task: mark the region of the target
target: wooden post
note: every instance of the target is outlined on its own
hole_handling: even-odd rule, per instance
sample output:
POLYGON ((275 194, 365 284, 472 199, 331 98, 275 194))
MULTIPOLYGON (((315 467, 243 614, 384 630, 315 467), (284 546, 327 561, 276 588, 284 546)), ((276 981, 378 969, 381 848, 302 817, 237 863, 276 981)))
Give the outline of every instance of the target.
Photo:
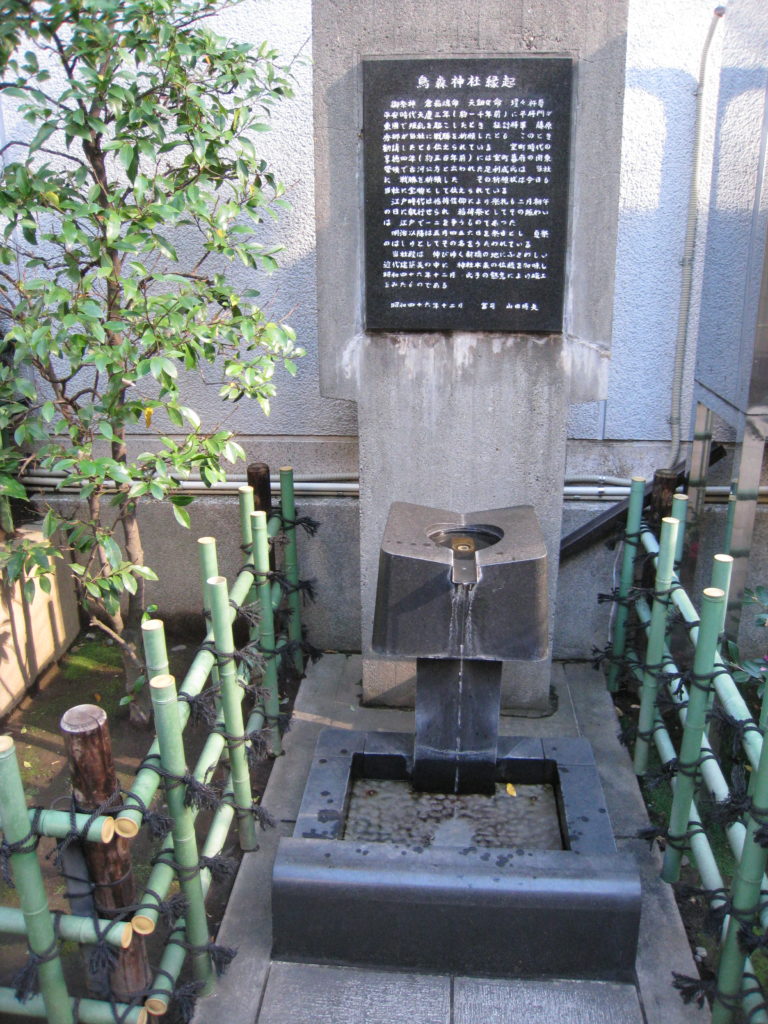
MULTIPOLYGON (((71 770, 73 794, 77 810, 83 812, 92 811, 111 801, 118 789, 106 712, 98 706, 82 704, 68 710, 61 719, 60 728, 63 733, 71 770)), ((117 835, 107 844, 84 842, 83 848, 91 879, 95 887, 94 900, 97 913, 102 918, 111 919, 118 917, 124 908, 136 902, 136 890, 131 867, 130 846, 125 838, 117 835)), ((142 937, 136 936, 131 945, 119 953, 117 965, 109 975, 113 999, 126 1002, 149 986, 152 978, 142 937)))
POLYGON ((270 470, 267 464, 260 462, 255 462, 247 465, 247 483, 253 488, 254 496, 254 509, 258 511, 265 511, 268 516, 272 509, 272 500, 270 480, 270 470))
POLYGON ((654 471, 651 505, 652 522, 655 530, 660 530, 660 526, 663 519, 670 516, 672 511, 672 503, 678 480, 678 472, 674 469, 663 469, 654 471))
MULTIPOLYGON (((272 497, 270 479, 270 469, 267 463, 256 462, 247 465, 247 482, 253 489, 254 506, 252 511, 264 511, 268 520, 272 509, 272 497)), ((274 572, 277 564, 274 546, 270 546, 269 557, 269 570, 274 572)))

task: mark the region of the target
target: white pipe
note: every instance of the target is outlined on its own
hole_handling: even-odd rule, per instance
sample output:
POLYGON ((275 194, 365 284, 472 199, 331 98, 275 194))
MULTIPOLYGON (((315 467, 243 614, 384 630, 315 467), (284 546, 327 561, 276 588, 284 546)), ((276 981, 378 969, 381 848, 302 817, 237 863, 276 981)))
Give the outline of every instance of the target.
POLYGON ((670 426, 671 436, 669 466, 674 467, 680 459, 683 377, 690 317, 690 305, 693 275, 693 265, 698 217, 699 180, 702 151, 702 126, 704 106, 704 88, 709 50, 716 26, 726 11, 724 6, 717 6, 714 11, 701 55, 696 96, 696 110, 694 126, 693 156, 685 238, 681 263, 682 272, 671 396, 670 426))
MULTIPOLYGON (((605 501, 616 502, 629 495, 629 480, 625 485, 623 477, 587 476, 566 478, 563 495, 566 500, 605 501)), ((295 478, 294 487, 296 495, 316 497, 359 497, 359 480, 350 473, 335 477, 319 475, 295 478)), ((64 475, 38 470, 22 479, 24 484, 31 492, 77 493, 77 486, 67 486, 64 475)), ((245 481, 244 474, 233 474, 227 481, 214 483, 210 488, 197 478, 180 482, 178 491, 192 494, 235 494, 245 481)), ((727 485, 711 485, 706 488, 706 496, 711 501, 727 502, 731 492, 727 485)), ((759 497, 768 500, 768 486, 759 487, 759 497)), ((273 493, 279 493, 279 478, 271 478, 273 493)))

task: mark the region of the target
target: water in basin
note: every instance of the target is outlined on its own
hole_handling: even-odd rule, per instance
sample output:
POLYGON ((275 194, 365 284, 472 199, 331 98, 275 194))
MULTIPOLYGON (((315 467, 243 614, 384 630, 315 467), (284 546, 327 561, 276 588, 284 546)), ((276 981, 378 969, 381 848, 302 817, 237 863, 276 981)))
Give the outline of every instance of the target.
POLYGON ((343 839, 358 842, 386 842, 409 846, 446 846, 457 847, 563 849, 554 789, 549 785, 515 785, 513 796, 506 784, 496 784, 493 795, 419 792, 414 790, 408 782, 360 778, 353 783, 343 839))

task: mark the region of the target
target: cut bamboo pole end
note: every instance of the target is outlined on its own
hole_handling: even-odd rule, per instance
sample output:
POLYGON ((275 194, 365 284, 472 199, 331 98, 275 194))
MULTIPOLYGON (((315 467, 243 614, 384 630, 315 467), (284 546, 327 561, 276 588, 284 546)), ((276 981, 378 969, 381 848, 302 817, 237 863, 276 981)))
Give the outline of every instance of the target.
POLYGON ((145 1011, 152 1016, 161 1016, 166 1013, 169 1005, 169 999, 158 996, 152 996, 146 1000, 144 1007, 145 1011))
POLYGON ((131 839, 135 838, 139 831, 140 827, 138 823, 126 818, 120 818, 115 820, 115 833, 119 836, 126 839, 131 839))
POLYGON ((156 925, 152 919, 140 913, 136 913, 133 917, 130 923, 131 931, 141 935, 150 935, 155 931, 156 925))
POLYGON ((151 619, 142 623, 141 627, 142 631, 148 633, 163 629, 164 625, 162 619, 151 619))
POLYGON ((167 674, 159 674, 150 679, 149 685, 152 689, 160 691, 166 689, 170 686, 175 686, 175 677, 171 674, 167 674))
POLYGON ((6 754, 14 749, 14 742, 11 736, 7 734, 0 736, 0 755, 6 754))

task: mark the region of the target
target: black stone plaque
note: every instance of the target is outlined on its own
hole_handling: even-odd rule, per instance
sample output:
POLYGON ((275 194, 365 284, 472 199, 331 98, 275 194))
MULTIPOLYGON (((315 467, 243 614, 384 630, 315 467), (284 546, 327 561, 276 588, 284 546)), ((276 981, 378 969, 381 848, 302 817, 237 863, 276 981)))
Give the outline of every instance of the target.
POLYGON ((572 74, 570 57, 496 57, 491 58, 363 60, 366 305, 366 330, 407 331, 483 330, 513 332, 558 332, 562 330, 566 238, 572 74))

